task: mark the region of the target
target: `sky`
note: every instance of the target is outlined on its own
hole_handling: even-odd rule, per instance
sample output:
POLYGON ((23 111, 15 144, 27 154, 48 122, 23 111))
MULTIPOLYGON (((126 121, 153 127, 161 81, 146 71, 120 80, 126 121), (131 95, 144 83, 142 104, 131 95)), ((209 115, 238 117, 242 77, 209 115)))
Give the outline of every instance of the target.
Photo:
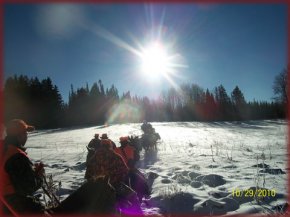
POLYGON ((197 84, 203 88, 212 91, 216 87, 222 84, 229 95, 237 84, 242 91, 247 101, 257 100, 262 101, 271 101, 274 95, 272 87, 275 76, 287 66, 287 5, 270 3, 254 4, 238 4, 154 3, 129 4, 4 4, 4 80, 15 74, 43 79, 49 76, 58 88, 66 103, 72 83, 75 90, 88 84, 90 88, 93 83, 101 79, 105 87, 110 87, 113 83, 121 96, 123 92, 131 91, 131 95, 144 96, 151 98, 156 98, 164 91, 184 83, 191 84, 197 84), (160 48, 152 51, 153 46, 160 48), (152 70, 152 65, 158 65, 152 70))

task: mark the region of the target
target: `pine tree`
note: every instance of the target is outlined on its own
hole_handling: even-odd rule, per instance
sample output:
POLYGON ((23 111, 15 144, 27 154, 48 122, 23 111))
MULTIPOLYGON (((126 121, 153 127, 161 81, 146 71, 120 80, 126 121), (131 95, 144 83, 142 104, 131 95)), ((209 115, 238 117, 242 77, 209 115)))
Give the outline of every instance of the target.
POLYGON ((235 119, 240 120, 246 119, 248 116, 247 106, 246 101, 242 92, 237 85, 232 92, 231 94, 232 104, 233 102, 233 107, 234 111, 235 119))

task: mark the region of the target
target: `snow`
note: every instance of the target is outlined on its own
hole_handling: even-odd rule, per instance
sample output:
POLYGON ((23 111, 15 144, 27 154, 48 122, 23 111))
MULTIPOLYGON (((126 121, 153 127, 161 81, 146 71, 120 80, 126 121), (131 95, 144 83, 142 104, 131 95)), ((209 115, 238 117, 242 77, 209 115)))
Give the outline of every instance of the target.
MULTIPOLYGON (((143 200, 142 207, 145 214, 197 214, 206 215, 217 214, 224 215, 258 213, 273 213, 281 211, 287 200, 287 175, 288 171, 287 162, 287 122, 283 120, 265 120, 261 121, 231 122, 153 122, 152 125, 161 136, 161 140, 158 144, 158 151, 145 154, 143 150, 137 167, 148 176, 152 186, 152 197, 143 200), (276 194, 258 199, 248 194, 250 190, 255 191, 257 187, 276 194), (233 196, 233 191, 241 190, 241 197, 233 196)), ((106 133, 117 145, 120 136, 133 135, 141 135, 140 123, 120 124, 82 128, 39 131, 30 134, 26 145, 29 156, 36 161, 44 161, 47 174, 52 174, 55 181, 61 181, 62 185, 58 193, 62 200, 75 190, 84 182, 85 162, 87 151, 86 146, 96 133, 106 133)))

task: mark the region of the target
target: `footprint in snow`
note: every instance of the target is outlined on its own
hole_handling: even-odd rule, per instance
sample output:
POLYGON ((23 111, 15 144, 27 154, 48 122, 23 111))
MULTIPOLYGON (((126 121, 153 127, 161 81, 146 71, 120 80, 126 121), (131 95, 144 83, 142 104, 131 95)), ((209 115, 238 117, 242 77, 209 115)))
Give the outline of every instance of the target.
POLYGON ((226 182, 223 177, 223 176, 218 175, 214 174, 211 174, 207 175, 203 175, 196 177, 196 181, 199 181, 211 187, 216 187, 222 185, 224 185, 226 182))
POLYGON ((209 195, 213 197, 218 199, 221 198, 227 197, 230 193, 229 192, 219 191, 212 191, 208 192, 209 195))
POLYGON ((163 179, 162 178, 161 183, 165 184, 169 184, 173 182, 172 181, 168 179, 163 179))
POLYGON ((50 166, 47 167, 56 168, 64 168, 64 165, 58 164, 54 164, 50 166))
POLYGON ((191 169, 200 170, 200 166, 196 164, 197 165, 194 165, 190 166, 191 169))
POLYGON ((194 198, 194 196, 192 194, 183 192, 178 192, 178 193, 171 195, 170 195, 167 197, 162 198, 162 201, 160 205, 160 209, 163 210, 163 213, 178 214, 188 214, 192 213, 194 205, 200 201, 199 199, 194 198))
POLYGON ((234 169, 238 167, 235 165, 228 165, 221 168, 226 169, 234 169))
POLYGON ((193 181, 190 183, 191 187, 196 188, 200 188, 202 185, 202 183, 197 181, 193 181))
POLYGON ((207 166, 207 168, 218 168, 220 166, 216 165, 211 165, 207 166))
POLYGON ((282 169, 279 168, 275 169, 267 168, 263 170, 260 170, 261 173, 268 173, 273 175, 286 174, 282 169))
POLYGON ((251 167, 265 168, 270 168, 270 166, 269 165, 264 163, 265 164, 260 163, 258 164, 256 164, 251 167))
POLYGON ((178 176, 176 179, 179 184, 184 184, 182 185, 186 184, 190 184, 191 182, 191 180, 186 177, 182 176, 178 176))
POLYGON ((197 177, 201 175, 200 173, 193 172, 189 172, 191 173, 188 173, 188 176, 193 180, 197 177))

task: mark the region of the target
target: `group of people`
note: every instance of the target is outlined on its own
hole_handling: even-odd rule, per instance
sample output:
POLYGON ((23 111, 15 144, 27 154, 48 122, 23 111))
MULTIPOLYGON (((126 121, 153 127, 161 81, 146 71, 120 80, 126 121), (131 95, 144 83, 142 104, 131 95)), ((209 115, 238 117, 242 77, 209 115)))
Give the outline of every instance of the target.
POLYGON ((137 195, 139 200, 141 200, 143 196, 149 195, 149 188, 146 182, 144 175, 135 167, 137 162, 140 158, 139 153, 131 143, 129 136, 120 137, 120 145, 118 148, 112 140, 108 138, 107 134, 103 134, 99 139, 99 134, 95 134, 94 138, 90 142, 87 147, 88 151, 86 162, 87 169, 86 167, 85 179, 89 181, 101 177, 106 176, 110 178, 110 182, 117 191, 122 188, 122 189, 129 187, 135 191, 137 195))
MULTIPOLYGON (((27 155, 25 146, 28 136, 28 132, 34 131, 34 127, 29 125, 22 120, 18 119, 13 119, 6 126, 6 136, 3 142, 1 161, 1 196, 0 200, 4 205, 4 213, 11 213, 17 216, 20 214, 42 214, 51 215, 53 211, 51 211, 40 202, 39 197, 35 196, 36 191, 44 186, 43 183, 45 180, 45 172, 43 163, 32 163, 32 160, 27 155)), ((149 188, 143 175, 139 170, 134 167, 139 158, 139 153, 131 146, 129 137, 120 137, 120 147, 117 147, 115 143, 108 138, 107 134, 103 134, 100 138, 97 133, 94 138, 88 145, 88 153, 86 163, 87 167, 85 175, 86 183, 96 183, 106 178, 106 183, 114 190, 117 202, 122 205, 123 202, 129 201, 129 204, 139 206, 135 209, 140 209, 140 199, 144 196, 149 195, 149 188)), ((96 196, 95 193, 92 197, 96 196)))
MULTIPOLYGON (((25 146, 28 136, 28 132, 34 131, 34 127, 29 125, 22 120, 18 119, 14 119, 7 124, 6 129, 6 136, 3 142, 3 146, 1 158, 1 190, 1 200, 5 208, 5 213, 14 212, 24 214, 37 213, 47 213, 46 208, 39 200, 40 199, 34 196, 35 192, 43 186, 45 175, 44 167, 43 163, 32 163, 26 152, 25 146)), ((132 141, 134 139, 127 136, 120 137, 120 144, 119 148, 106 134, 102 134, 100 138, 98 133, 94 137, 87 146, 88 152, 86 162, 86 166, 85 179, 89 182, 93 182, 98 179, 106 177, 111 186, 115 189, 118 201, 125 200, 131 200, 131 202, 136 204, 141 200, 143 196, 148 196, 150 193, 149 187, 143 174, 136 168, 136 164, 140 158, 139 151, 133 146, 132 141)), ((153 135, 155 132, 151 124, 143 124, 141 127, 145 135, 153 135)))

